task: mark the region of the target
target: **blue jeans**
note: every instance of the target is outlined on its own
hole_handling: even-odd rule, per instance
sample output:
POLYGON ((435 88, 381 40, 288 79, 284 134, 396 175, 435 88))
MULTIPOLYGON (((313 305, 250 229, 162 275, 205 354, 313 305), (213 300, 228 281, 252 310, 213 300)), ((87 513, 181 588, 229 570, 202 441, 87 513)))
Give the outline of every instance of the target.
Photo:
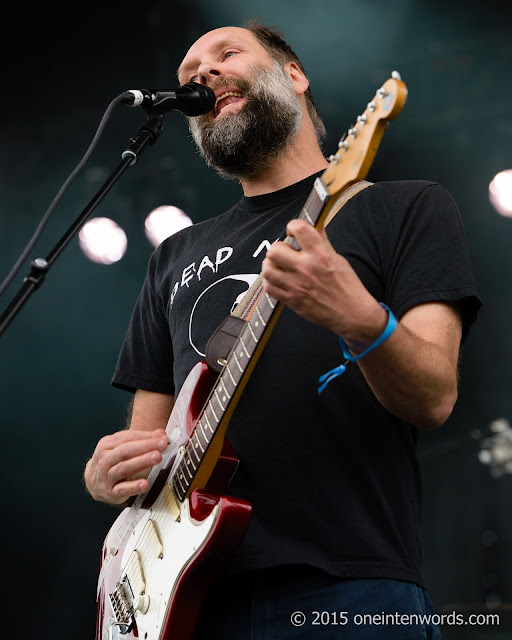
POLYGON ((308 640, 312 639, 401 640, 441 640, 439 627, 420 617, 434 613, 427 591, 412 583, 387 579, 342 579, 331 576, 320 570, 307 567, 282 567, 221 578, 215 583, 207 599, 193 640, 308 640))

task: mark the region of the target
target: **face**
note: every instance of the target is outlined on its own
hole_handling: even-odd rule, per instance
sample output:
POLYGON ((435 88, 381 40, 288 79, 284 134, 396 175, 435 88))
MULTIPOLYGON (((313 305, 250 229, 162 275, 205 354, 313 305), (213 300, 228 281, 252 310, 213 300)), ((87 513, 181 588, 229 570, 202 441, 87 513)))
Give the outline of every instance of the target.
POLYGON ((189 119, 189 125, 194 138, 202 154, 210 165, 214 166, 224 176, 237 178, 254 177, 285 150, 298 132, 302 119, 302 109, 292 76, 271 58, 265 49, 248 30, 230 27, 210 32, 197 41, 188 52, 179 70, 180 84, 193 81, 210 86, 217 96, 216 106, 209 114, 189 119))

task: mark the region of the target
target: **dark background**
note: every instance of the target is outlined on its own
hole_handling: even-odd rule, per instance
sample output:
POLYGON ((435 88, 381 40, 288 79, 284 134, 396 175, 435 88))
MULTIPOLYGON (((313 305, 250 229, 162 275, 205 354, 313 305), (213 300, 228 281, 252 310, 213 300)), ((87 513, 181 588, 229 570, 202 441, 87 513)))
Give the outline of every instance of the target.
MULTIPOLYGON (((332 152, 339 138, 394 68, 399 70, 409 89, 409 99, 399 119, 389 129, 370 174, 369 180, 420 178, 441 182, 454 194, 464 221, 473 266, 485 306, 462 353, 460 401, 448 423, 441 430, 421 436, 420 448, 425 490, 425 572, 433 601, 440 611, 498 611, 501 627, 445 628, 445 638, 507 638, 511 632, 506 619, 512 606, 511 475, 493 478, 479 460, 475 429, 483 433, 495 418, 511 419, 512 220, 500 217, 488 202, 488 184, 497 171, 512 168, 512 10, 506 2, 334 0, 307 3, 302 0, 184 1, 143 3, 59 5, 56 9, 20 2, 3 9, 3 57, 0 188, 0 271, 2 279, 24 246, 51 199, 84 152, 109 101, 124 89, 176 86, 175 71, 189 45, 205 31, 253 17, 282 28, 310 75, 315 99, 329 131, 325 152, 332 152)), ((181 114, 169 113, 161 139, 121 181, 95 214, 114 218, 128 233, 128 251, 122 261, 106 267, 88 261, 74 240, 45 283, 0 341, 2 412, 3 566, 8 618, 21 637, 92 639, 98 559, 102 540, 117 512, 88 498, 82 484, 82 468, 100 436, 123 427, 127 394, 109 387, 111 372, 152 248, 144 236, 143 221, 150 210, 161 204, 178 205, 196 222, 224 211, 240 195, 238 184, 219 180, 198 158, 181 114)), ((143 121, 142 112, 119 106, 94 157, 62 203, 33 256, 46 255, 55 240, 102 183, 143 121)))

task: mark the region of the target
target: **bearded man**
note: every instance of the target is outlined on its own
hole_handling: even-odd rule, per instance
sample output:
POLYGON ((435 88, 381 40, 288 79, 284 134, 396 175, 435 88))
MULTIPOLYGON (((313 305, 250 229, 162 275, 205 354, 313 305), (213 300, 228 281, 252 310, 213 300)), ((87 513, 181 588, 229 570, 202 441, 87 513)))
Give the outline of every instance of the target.
POLYGON ((432 430, 447 421, 457 397, 457 365, 460 348, 480 305, 468 259, 459 214, 448 192, 437 184, 421 181, 377 183, 352 198, 324 232, 296 219, 316 179, 328 165, 319 145, 325 129, 313 103, 308 80, 299 59, 276 30, 252 22, 246 28, 226 27, 204 34, 188 51, 177 73, 181 84, 191 81, 212 87, 218 100, 212 112, 189 121, 192 134, 205 160, 223 176, 239 180, 244 196, 228 212, 175 234, 154 251, 118 362, 112 384, 134 392, 128 429, 102 438, 86 467, 85 482, 94 499, 117 505, 148 489, 147 475, 167 446, 165 428, 176 396, 191 368, 204 357, 208 338, 262 270, 264 290, 286 306, 230 422, 228 435, 240 461, 227 493, 250 500, 254 514, 246 537, 207 598, 195 638, 332 638, 340 636, 374 638, 439 638, 439 628, 417 616, 432 612, 421 571, 421 484, 416 451, 418 430, 432 430), (317 394, 318 375, 340 362, 340 339, 353 356, 370 351, 317 394), (385 622, 361 625, 359 616, 387 615, 385 622), (301 249, 276 241, 285 229, 301 249))

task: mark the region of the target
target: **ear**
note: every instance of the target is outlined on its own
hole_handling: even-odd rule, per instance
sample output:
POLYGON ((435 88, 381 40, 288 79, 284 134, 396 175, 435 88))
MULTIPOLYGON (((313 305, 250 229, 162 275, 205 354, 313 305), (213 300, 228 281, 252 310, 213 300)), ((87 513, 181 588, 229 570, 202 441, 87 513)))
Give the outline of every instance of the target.
POLYGON ((292 61, 284 64, 284 69, 289 75, 294 85, 296 93, 299 95, 303 95, 307 90, 309 86, 309 80, 305 75, 296 62, 292 61))

